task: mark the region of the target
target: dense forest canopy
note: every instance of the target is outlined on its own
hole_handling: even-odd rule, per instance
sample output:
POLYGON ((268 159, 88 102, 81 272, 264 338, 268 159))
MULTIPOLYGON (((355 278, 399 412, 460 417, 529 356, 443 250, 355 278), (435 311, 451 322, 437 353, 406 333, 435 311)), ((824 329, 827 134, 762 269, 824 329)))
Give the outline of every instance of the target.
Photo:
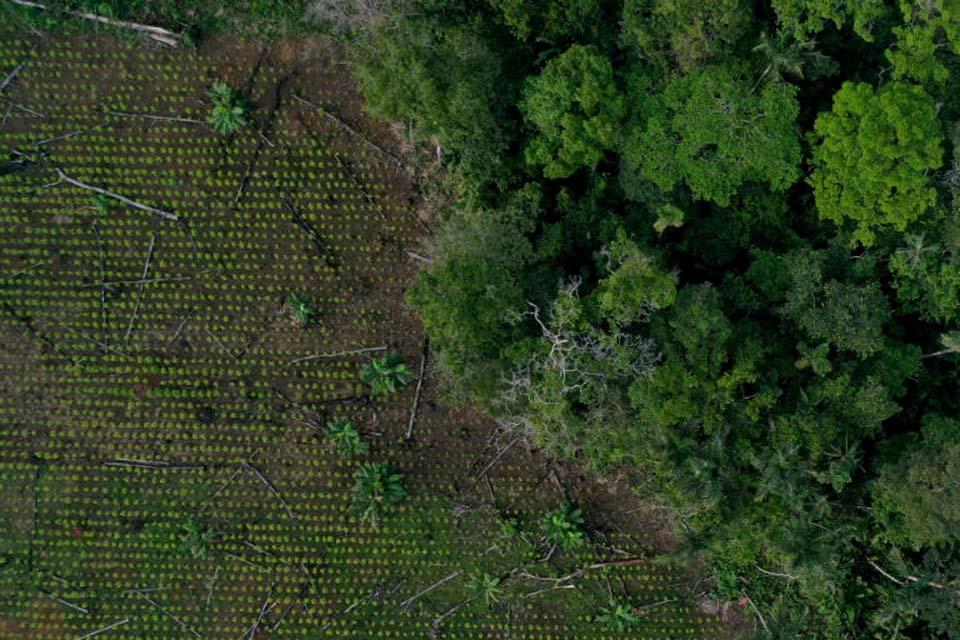
POLYGON ((671 507, 691 550, 710 563, 719 597, 750 602, 761 636, 783 638, 960 638, 960 331, 960 173, 954 152, 960 101, 960 6, 949 0, 774 0, 752 3, 745 0, 402 0, 379 7, 355 34, 361 46, 356 68, 371 112, 402 123, 438 149, 450 170, 446 188, 456 195, 433 239, 432 261, 407 293, 436 345, 453 394, 487 406, 503 427, 526 435, 552 455, 588 461, 597 474, 627 468, 654 479, 652 499, 671 507))

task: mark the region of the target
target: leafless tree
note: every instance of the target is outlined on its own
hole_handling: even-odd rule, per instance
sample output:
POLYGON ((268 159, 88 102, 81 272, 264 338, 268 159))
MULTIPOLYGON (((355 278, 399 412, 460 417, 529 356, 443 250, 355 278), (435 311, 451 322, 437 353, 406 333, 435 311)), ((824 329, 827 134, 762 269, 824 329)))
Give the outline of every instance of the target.
POLYGON ((540 329, 544 346, 526 360, 506 373, 503 378, 503 391, 496 402, 500 425, 504 430, 522 435, 547 447, 562 446, 564 442, 570 442, 577 427, 606 422, 618 413, 619 399, 611 397, 621 386, 610 384, 617 380, 626 381, 651 374, 660 357, 651 339, 627 332, 624 327, 616 326, 606 333, 591 327, 583 328, 579 295, 581 281, 575 278, 561 288, 553 304, 546 311, 529 301, 530 310, 512 319, 515 323, 525 317, 532 318, 540 329), (574 402, 586 407, 586 411, 578 414, 572 410, 574 402))

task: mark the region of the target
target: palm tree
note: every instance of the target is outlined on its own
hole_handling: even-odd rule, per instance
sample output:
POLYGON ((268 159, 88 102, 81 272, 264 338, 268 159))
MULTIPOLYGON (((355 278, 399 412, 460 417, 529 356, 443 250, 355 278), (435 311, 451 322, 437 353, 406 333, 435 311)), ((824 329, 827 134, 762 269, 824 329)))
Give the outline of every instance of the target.
POLYGON ((213 108, 208 118, 208 122, 221 134, 225 136, 233 133, 244 127, 248 122, 247 118, 249 106, 240 93, 224 80, 217 80, 207 92, 213 102, 213 108))
POLYGON ((500 578, 483 572, 472 575, 467 581, 466 586, 472 599, 483 599, 485 605, 489 607, 499 602, 503 594, 503 589, 500 585, 500 578))
POLYGON ((403 500, 407 494, 403 486, 403 474, 399 473, 391 462, 370 462, 363 465, 354 475, 355 482, 352 491, 352 511, 359 516, 361 522, 368 522, 372 527, 377 528, 384 514, 390 510, 393 505, 403 500))
POLYGON ((406 385, 413 376, 409 369, 398 354, 390 354, 381 358, 374 358, 361 369, 361 379, 371 385, 371 392, 375 395, 381 395, 391 393, 398 388, 406 385))
POLYGON ((817 51, 815 41, 798 41, 780 31, 775 38, 769 37, 766 33, 762 33, 758 44, 753 48, 754 52, 758 53, 766 65, 764 69, 753 88, 754 92, 764 82, 784 82, 787 75, 801 79, 804 79, 804 67, 809 64, 819 70, 827 69, 832 61, 829 57, 817 51))
POLYGON ((369 445, 363 441, 360 434, 351 420, 339 416, 327 424, 327 439, 339 448, 343 455, 348 458, 365 453, 369 450, 369 445))
POLYGON ((290 294, 287 301, 287 305, 297 324, 302 327, 310 323, 315 313, 315 310, 308 295, 304 292, 295 292, 290 294))
POLYGON ((895 253, 904 255, 913 267, 918 267, 924 262, 925 254, 939 252, 939 246, 934 244, 927 244, 923 233, 915 235, 906 235, 905 238, 906 245, 898 249, 895 253))

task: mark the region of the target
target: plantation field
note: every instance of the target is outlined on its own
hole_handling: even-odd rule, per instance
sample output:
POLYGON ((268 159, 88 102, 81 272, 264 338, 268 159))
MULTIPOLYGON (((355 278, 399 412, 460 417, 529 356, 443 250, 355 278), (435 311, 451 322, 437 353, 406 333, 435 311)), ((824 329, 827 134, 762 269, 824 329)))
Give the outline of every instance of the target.
POLYGON ((385 134, 363 117, 342 65, 331 52, 311 43, 287 43, 267 48, 221 41, 192 53, 106 37, 35 40, 7 31, 0 27, 0 80, 20 68, 0 94, 0 148, 28 168, 0 180, 0 638, 372 638, 631 638, 653 640, 720 637, 721 622, 702 613, 701 596, 710 587, 654 556, 665 536, 661 525, 637 514, 626 489, 588 482, 551 465, 474 414, 449 409, 438 400, 428 365, 418 399, 416 380, 392 395, 372 397, 357 372, 373 356, 396 351, 417 374, 425 351, 421 327, 402 301, 425 230, 385 134), (375 529, 349 513, 353 473, 367 460, 390 460, 403 472, 408 497, 375 529), (222 77, 242 90, 254 106, 252 126, 225 138, 207 124, 209 86, 222 77), (539 527, 545 513, 568 500, 583 507, 589 544, 572 551, 552 550, 539 527), (348 460, 323 439, 328 420, 349 417, 370 444, 370 452, 348 460), (630 602, 642 620, 620 632, 593 619, 612 600, 630 602), (472 597, 466 583, 480 573, 499 577, 502 591, 495 603, 472 597), (286 302, 293 292, 306 292, 317 310, 314 321, 302 327, 293 321, 286 302), (203 557, 183 551, 182 542, 191 521, 213 532, 203 557), (159 211, 143 210, 89 190, 92 185, 159 211))

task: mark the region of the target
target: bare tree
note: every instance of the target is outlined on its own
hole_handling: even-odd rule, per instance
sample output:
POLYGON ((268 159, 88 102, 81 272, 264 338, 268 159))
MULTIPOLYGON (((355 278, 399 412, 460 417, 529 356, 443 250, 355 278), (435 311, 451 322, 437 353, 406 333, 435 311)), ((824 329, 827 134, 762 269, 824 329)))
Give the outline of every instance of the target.
POLYGON ((527 302, 531 310, 517 316, 513 321, 531 318, 541 331, 542 347, 521 364, 506 373, 503 378, 503 391, 496 402, 501 428, 538 441, 543 446, 564 449, 574 441, 576 431, 586 424, 604 423, 619 413, 621 385, 610 384, 650 375, 660 357, 651 339, 628 332, 621 326, 614 326, 608 331, 600 331, 581 322, 579 292, 581 280, 575 278, 561 288, 553 304, 545 311, 532 302, 527 302), (574 411, 574 404, 587 409, 574 411))

